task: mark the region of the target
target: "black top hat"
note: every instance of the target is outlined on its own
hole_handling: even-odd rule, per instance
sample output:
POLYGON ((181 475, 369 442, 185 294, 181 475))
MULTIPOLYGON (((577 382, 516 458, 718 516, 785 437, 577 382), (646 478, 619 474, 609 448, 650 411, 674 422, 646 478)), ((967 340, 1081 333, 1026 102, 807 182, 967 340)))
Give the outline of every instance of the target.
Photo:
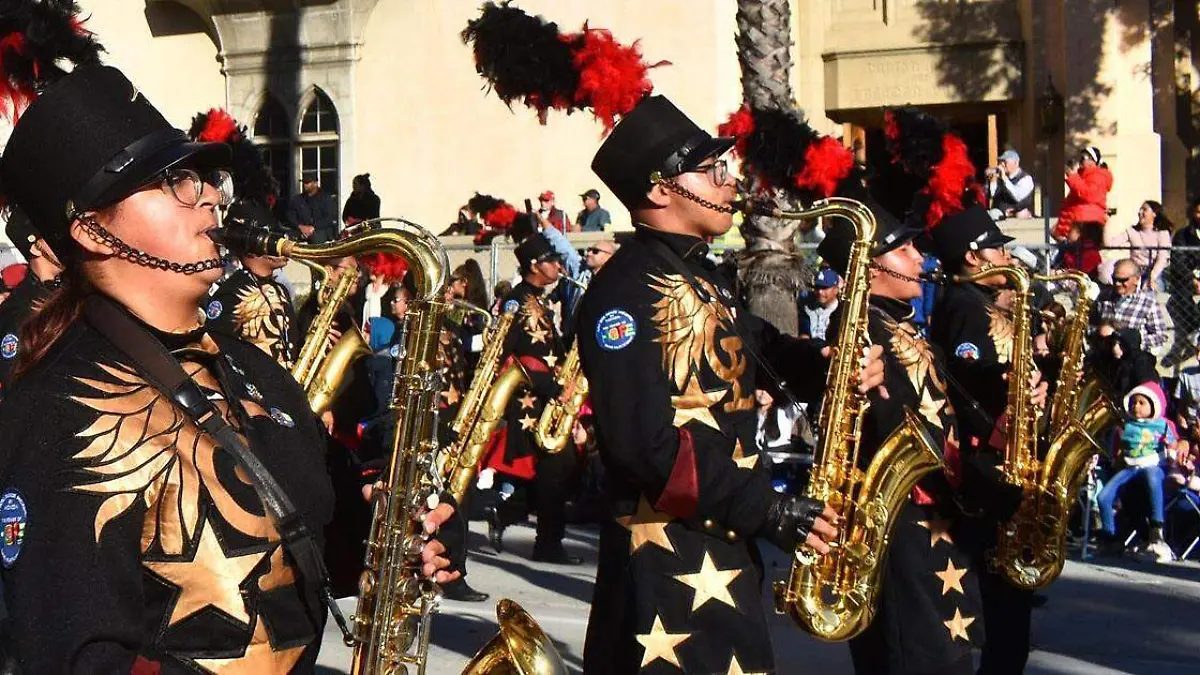
POLYGON ((10 209, 6 226, 6 234, 15 247, 20 251, 26 261, 31 259, 33 246, 37 239, 41 237, 29 218, 19 206, 10 209))
POLYGON ((658 171, 665 177, 675 176, 694 168, 705 159, 723 154, 733 146, 734 138, 714 137, 697 125, 665 97, 660 95, 646 98, 619 122, 597 152, 591 164, 592 169, 626 207, 633 209, 640 205, 651 188, 651 174, 658 171))
POLYGON ((533 262, 559 257, 559 256, 542 233, 535 233, 524 240, 516 249, 515 253, 522 271, 528 270, 533 262))
POLYGON ((948 270, 957 270, 966 252, 990 248, 1000 248, 1015 239, 1004 234, 982 205, 972 205, 960 212, 944 217, 939 225, 931 230, 931 242, 933 250, 948 270))
POLYGON ((266 230, 271 233, 283 236, 288 236, 294 233, 282 225, 272 211, 264 204, 254 199, 237 199, 227 210, 223 220, 225 226, 231 228, 248 228, 266 230))
POLYGON ((51 86, 25 110, 12 133, 0 159, 0 180, 10 201, 24 210, 56 253, 62 257, 70 223, 83 212, 117 203, 162 172, 186 161, 197 168, 214 168, 228 163, 229 149, 223 144, 190 142, 184 132, 171 126, 163 116, 118 69, 105 66, 83 65, 51 86))
MULTIPOLYGON (((903 245, 916 239, 923 233, 922 229, 906 225, 877 203, 868 200, 867 204, 874 215, 877 223, 874 239, 875 244, 870 254, 873 258, 883 255, 903 245)), ((820 256, 835 270, 844 277, 847 272, 851 246, 855 237, 855 231, 851 223, 839 217, 831 224, 817 250, 820 256)))

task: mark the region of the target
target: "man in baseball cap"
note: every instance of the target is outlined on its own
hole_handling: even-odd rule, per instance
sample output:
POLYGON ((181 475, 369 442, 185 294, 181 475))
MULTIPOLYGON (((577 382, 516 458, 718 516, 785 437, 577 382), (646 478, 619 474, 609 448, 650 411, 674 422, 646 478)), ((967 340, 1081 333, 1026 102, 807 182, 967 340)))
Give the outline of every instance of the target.
POLYGON ((608 211, 599 206, 599 200, 601 196, 598 190, 590 189, 580 195, 584 208, 579 212, 576 221, 584 232, 595 232, 604 231, 611 223, 611 217, 608 211))

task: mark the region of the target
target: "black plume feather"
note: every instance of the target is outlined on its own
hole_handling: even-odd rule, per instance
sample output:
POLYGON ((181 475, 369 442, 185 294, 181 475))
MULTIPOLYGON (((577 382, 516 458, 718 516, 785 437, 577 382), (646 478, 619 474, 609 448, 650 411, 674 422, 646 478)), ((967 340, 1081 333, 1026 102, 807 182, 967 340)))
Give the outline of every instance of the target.
POLYGON ((74 0, 6 0, 0 3, 0 115, 15 117, 43 90, 66 74, 65 64, 76 66, 98 63, 103 49, 92 33, 85 28, 79 15, 80 9, 74 0))

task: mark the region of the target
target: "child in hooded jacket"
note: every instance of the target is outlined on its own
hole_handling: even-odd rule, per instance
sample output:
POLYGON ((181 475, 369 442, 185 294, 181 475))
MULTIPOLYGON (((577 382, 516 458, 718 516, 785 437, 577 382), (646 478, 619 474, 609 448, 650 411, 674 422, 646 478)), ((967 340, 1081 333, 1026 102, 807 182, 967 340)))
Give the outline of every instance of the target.
POLYGON ((1109 541, 1110 547, 1117 546, 1114 504, 1122 488, 1130 481, 1140 479, 1145 482, 1150 502, 1150 527, 1147 552, 1160 562, 1172 560, 1172 554, 1163 537, 1164 509, 1163 497, 1164 465, 1173 455, 1178 436, 1174 424, 1165 417, 1167 403, 1165 394, 1157 381, 1147 381, 1133 388, 1124 398, 1124 404, 1131 418, 1123 425, 1119 436, 1116 463, 1117 471, 1103 488, 1098 498, 1103 534, 1109 541))

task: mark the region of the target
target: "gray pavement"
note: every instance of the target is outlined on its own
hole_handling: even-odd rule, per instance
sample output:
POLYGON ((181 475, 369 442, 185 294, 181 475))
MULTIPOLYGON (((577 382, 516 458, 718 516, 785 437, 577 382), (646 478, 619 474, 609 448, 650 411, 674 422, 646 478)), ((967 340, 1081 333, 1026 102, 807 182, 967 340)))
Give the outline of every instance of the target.
MULTIPOLYGON (((1192 562, 1158 565, 1110 561, 1100 564, 1070 562, 1062 577, 1045 592, 1050 601, 1034 613, 1033 640, 1035 647, 1026 675, 1195 675, 1200 673, 1200 565, 1192 562)), ((586 559, 588 564, 573 568, 530 562, 534 529, 524 526, 510 528, 505 536, 506 552, 496 557, 485 544, 486 525, 476 522, 471 525, 470 583, 493 597, 483 604, 445 602, 433 623, 433 644, 429 658, 429 675, 458 675, 471 655, 496 632, 495 601, 504 596, 518 601, 550 635, 573 672, 582 672, 582 653, 596 561, 597 530, 573 527, 569 530, 567 548, 586 559)), ((780 673, 853 673, 846 645, 821 643, 800 632, 787 617, 771 616, 770 623, 780 673)), ((340 635, 330 622, 317 671, 329 675, 348 672, 350 651, 341 645, 340 635)), ((766 545, 767 566, 777 577, 785 574, 789 560, 766 545)), ((341 606, 352 612, 353 602, 345 599, 341 606)))

